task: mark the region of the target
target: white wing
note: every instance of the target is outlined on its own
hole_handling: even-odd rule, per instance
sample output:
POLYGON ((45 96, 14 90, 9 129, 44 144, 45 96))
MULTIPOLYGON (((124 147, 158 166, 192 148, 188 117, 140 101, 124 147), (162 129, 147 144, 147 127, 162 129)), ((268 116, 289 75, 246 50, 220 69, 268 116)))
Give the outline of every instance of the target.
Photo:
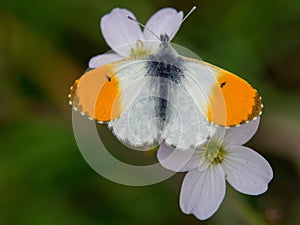
POLYGON ((162 138, 167 144, 178 148, 184 150, 197 147, 205 142, 210 134, 210 130, 211 126, 201 112, 193 100, 187 88, 183 83, 175 84, 170 81, 170 93, 168 101, 169 101, 168 116, 165 127, 161 134, 162 138))
POLYGON ((151 86, 150 77, 146 77, 146 60, 142 59, 137 60, 127 60, 123 63, 116 65, 115 70, 119 81, 121 94, 120 97, 122 105, 122 111, 120 117, 115 120, 109 122, 109 127, 111 127, 113 132, 118 139, 125 144, 127 144, 131 147, 142 147, 141 150, 145 149, 144 146, 153 146, 157 142, 159 131, 157 125, 155 115, 156 117, 156 100, 154 96, 156 96, 155 90, 151 86))

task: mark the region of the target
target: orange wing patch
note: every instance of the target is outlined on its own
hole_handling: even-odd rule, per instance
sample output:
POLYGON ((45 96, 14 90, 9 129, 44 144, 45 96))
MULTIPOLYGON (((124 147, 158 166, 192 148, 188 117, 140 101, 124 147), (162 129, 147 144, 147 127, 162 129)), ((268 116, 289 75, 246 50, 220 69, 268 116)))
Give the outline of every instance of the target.
POLYGON ((70 100, 70 104, 72 104, 74 108, 92 118, 101 122, 107 122, 115 119, 119 117, 121 112, 120 91, 119 87, 119 83, 111 64, 109 64, 87 72, 79 79, 75 81, 75 84, 71 87, 71 91, 69 96, 70 100))
POLYGON ((248 83, 246 81, 235 75, 222 69, 218 69, 217 82, 212 89, 212 93, 209 97, 209 105, 207 111, 207 116, 209 121, 216 124, 223 126, 235 126, 250 120, 260 115, 261 114, 262 106, 261 99, 256 90, 248 83))

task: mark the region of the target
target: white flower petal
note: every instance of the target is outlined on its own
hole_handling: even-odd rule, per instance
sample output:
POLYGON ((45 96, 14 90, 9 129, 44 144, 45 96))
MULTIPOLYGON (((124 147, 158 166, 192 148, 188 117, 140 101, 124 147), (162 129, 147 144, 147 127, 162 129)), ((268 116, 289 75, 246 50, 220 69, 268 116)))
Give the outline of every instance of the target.
POLYGON ((161 165, 167 169, 178 172, 180 171, 182 172, 192 170, 198 167, 200 159, 200 154, 196 154, 196 150, 192 149, 186 150, 185 151, 173 148, 173 147, 168 146, 163 142, 162 142, 157 153, 157 158, 161 165))
POLYGON ((203 156, 203 152, 202 152, 200 160, 198 167, 198 170, 201 172, 205 171, 210 165, 211 164, 207 161, 206 157, 203 156))
POLYGON ((226 184, 223 170, 220 165, 211 165, 204 172, 200 172, 196 169, 188 172, 184 179, 180 195, 180 206, 183 212, 187 214, 194 214, 198 219, 203 220, 207 219, 215 213, 219 207, 225 195, 226 184))
POLYGON ((116 8, 110 13, 102 17, 100 25, 101 26, 101 30, 105 40, 110 47, 116 52, 121 55, 125 57, 129 57, 131 48, 134 48, 137 40, 143 40, 143 35, 140 26, 135 22, 127 18, 127 15, 135 19, 135 16, 129 10, 116 8))
POLYGON ((224 143, 224 141, 225 133, 230 129, 232 128, 227 128, 220 126, 212 126, 211 129, 211 137, 208 141, 208 145, 211 142, 224 143))
POLYGON ((227 181, 237 190, 242 193, 252 195, 258 195, 264 193, 267 189, 269 183, 273 177, 273 172, 271 167, 267 161, 259 154, 251 149, 243 146, 231 146, 226 155, 225 156, 224 160, 221 164, 224 170, 226 177, 227 181))
MULTIPOLYGON (((148 21, 145 26, 153 32, 154 32, 159 38, 161 34, 167 34, 170 38, 170 40, 174 37, 176 33, 179 29, 180 28, 180 24, 183 18, 183 13, 182 11, 178 12, 175 9, 171 8, 163 8, 155 13, 148 21), (169 36, 172 34, 172 37, 169 36), (174 32, 173 34, 171 33, 174 32)), ((144 29, 144 36, 145 40, 157 40, 157 38, 146 29, 144 29)))
POLYGON ((92 57, 89 62, 89 67, 92 68, 96 68, 107 64, 113 62, 117 61, 122 59, 122 57, 114 53, 105 53, 107 54, 103 54, 92 57))
POLYGON ((236 127, 232 127, 227 129, 226 132, 224 139, 224 144, 227 145, 242 145, 244 144, 251 139, 256 132, 258 128, 260 120, 260 117, 257 118, 257 119, 250 121, 247 123, 241 124, 240 126, 236 127))

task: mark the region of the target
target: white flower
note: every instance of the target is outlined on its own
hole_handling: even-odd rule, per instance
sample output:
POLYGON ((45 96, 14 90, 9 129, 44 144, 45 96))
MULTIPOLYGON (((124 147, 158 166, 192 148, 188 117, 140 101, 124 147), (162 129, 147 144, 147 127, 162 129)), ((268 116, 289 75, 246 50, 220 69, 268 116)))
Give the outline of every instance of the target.
MULTIPOLYGON (((96 68, 111 62, 119 60, 125 57, 148 54, 154 51, 154 45, 149 43, 158 42, 157 38, 146 29, 142 32, 140 25, 134 21, 127 18, 129 16, 135 19, 133 13, 125 9, 115 8, 112 12, 102 17, 100 24, 101 30, 105 40, 115 53, 109 53, 96 56, 91 59, 89 63, 89 68, 96 68)), ((145 26, 159 37, 162 34, 166 34, 170 36, 170 40, 174 37, 180 26, 183 16, 183 12, 178 12, 172 8, 163 8, 155 13, 148 21, 145 26)))
POLYGON ((204 220, 212 216, 218 209, 225 195, 226 184, 225 179, 239 192, 250 195, 258 195, 263 193, 268 189, 268 184, 273 177, 272 169, 267 161, 260 155, 248 147, 241 146, 249 140, 255 133, 259 124, 259 118, 237 127, 228 128, 216 127, 210 140, 201 147, 201 149, 184 151, 175 150, 162 143, 158 152, 158 158, 161 164, 168 169, 175 171, 188 171, 184 179, 180 195, 180 206, 183 212, 187 214, 194 214, 199 220, 204 220))

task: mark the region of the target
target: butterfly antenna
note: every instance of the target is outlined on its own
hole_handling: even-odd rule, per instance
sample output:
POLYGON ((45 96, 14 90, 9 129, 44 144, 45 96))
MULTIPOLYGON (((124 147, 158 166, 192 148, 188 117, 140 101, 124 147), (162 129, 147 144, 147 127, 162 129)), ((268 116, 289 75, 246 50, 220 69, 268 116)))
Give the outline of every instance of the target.
POLYGON ((135 22, 141 26, 152 34, 159 40, 161 40, 159 36, 156 35, 153 31, 148 28, 143 24, 138 21, 134 18, 130 17, 132 16, 127 16, 128 19, 135 22))
POLYGON ((193 6, 192 8, 185 16, 181 21, 176 29, 173 29, 175 30, 171 33, 170 38, 171 40, 171 36, 172 38, 174 34, 177 30, 188 17, 196 10, 196 6, 193 6))

